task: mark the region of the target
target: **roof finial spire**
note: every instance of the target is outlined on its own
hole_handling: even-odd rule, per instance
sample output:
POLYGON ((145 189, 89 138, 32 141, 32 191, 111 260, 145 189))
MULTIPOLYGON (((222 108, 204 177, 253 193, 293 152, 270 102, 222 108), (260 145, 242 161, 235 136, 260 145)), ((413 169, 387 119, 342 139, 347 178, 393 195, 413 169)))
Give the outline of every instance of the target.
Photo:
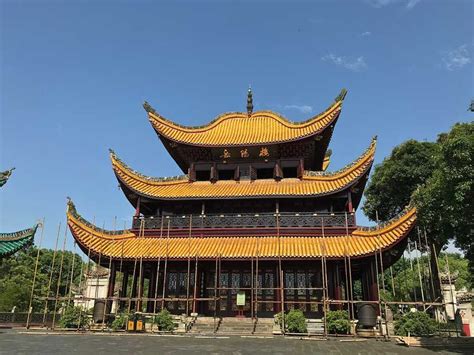
POLYGON ((253 110, 253 99, 251 86, 249 84, 247 99, 247 110, 248 116, 249 118, 252 114, 253 110))

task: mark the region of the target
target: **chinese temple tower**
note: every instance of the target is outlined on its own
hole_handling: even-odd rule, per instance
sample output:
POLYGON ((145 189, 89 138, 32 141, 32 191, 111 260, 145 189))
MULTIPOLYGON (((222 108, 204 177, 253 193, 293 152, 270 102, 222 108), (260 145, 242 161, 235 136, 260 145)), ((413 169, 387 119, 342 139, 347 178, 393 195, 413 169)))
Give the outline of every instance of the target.
POLYGON ((152 126, 168 152, 182 170, 184 175, 166 178, 147 177, 130 168, 111 151, 112 168, 123 192, 135 211, 131 230, 107 231, 92 225, 78 214, 73 203, 69 200, 67 215, 70 230, 83 251, 102 266, 111 268, 108 297, 111 303, 116 282, 120 282, 119 304, 124 309, 153 313, 165 308, 174 313, 226 316, 236 315, 270 317, 284 309, 300 308, 310 317, 320 317, 324 303, 331 308, 346 308, 353 299, 353 286, 357 279, 361 284, 363 299, 375 301, 378 297, 376 281, 378 271, 393 264, 404 251, 408 234, 415 224, 415 209, 408 209, 388 223, 371 228, 357 227, 355 217, 374 159, 376 141, 375 137, 365 151, 349 165, 335 172, 326 172, 331 159, 328 148, 335 126, 340 116, 346 90, 341 92, 327 110, 303 122, 292 122, 271 111, 253 111, 252 93, 249 88, 246 112, 225 113, 209 123, 199 127, 186 127, 164 118, 145 102, 144 106, 152 126))

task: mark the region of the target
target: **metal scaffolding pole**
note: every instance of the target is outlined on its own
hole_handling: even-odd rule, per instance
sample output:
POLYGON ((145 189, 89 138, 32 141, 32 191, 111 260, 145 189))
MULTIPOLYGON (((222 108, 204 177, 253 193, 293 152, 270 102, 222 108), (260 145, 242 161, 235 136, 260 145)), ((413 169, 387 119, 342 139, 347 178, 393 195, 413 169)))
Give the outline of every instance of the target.
POLYGON ((74 239, 73 244, 73 249, 72 262, 70 274, 69 278, 68 297, 67 303, 67 307, 69 307, 71 299, 73 282, 74 280, 74 274, 76 250, 76 243, 74 239))
POLYGON ((162 286, 162 294, 161 311, 163 311, 165 307, 165 300, 166 282, 168 261, 169 253, 169 246, 170 226, 170 220, 168 219, 167 229, 166 248, 166 255, 164 265, 163 285, 162 286))
POLYGON ((189 315, 189 301, 190 289, 189 291, 190 285, 190 271, 191 267, 190 263, 191 249, 192 227, 192 215, 190 215, 189 220, 189 236, 188 243, 187 270, 186 291, 186 317, 190 316, 189 315))
MULTIPOLYGON (((85 275, 86 273, 85 281, 86 285, 86 289, 87 291, 87 286, 89 270, 90 262, 90 248, 88 248, 86 270, 85 275)), ((82 318, 83 310, 85 308, 84 305, 85 302, 88 302, 88 300, 84 301, 84 295, 82 295, 82 301, 83 305, 80 308, 78 324, 77 331, 78 329, 79 331, 82 318)), ((82 261, 81 263, 81 279, 82 281, 82 261)), ((80 283, 80 292, 82 292, 81 285, 81 281, 80 283)), ((86 297, 87 299, 87 294, 86 297)))
POLYGON ((52 329, 56 328, 55 327, 56 314, 57 310, 57 306, 61 281, 63 266, 65 250, 67 238, 67 228, 65 228, 64 238, 62 250, 59 274, 57 282, 57 286, 55 300, 54 310, 53 314, 52 329))
POLYGON ((134 259, 134 264, 132 276, 132 282, 130 292, 130 296, 128 300, 128 312, 130 315, 131 309, 131 304, 134 291, 134 290, 136 286, 136 274, 137 258, 134 259))
POLYGON ((32 310, 32 303, 34 294, 34 290, 35 286, 39 260, 40 252, 43 238, 44 230, 44 225, 45 219, 44 217, 41 223, 40 222, 41 230, 39 245, 38 245, 36 258, 34 271, 31 290, 29 303, 28 310, 27 320, 26 325, 26 329, 29 329, 32 310))
POLYGON ((52 279, 54 271, 56 255, 57 255, 57 250, 60 234, 61 226, 61 222, 59 222, 56 239, 54 252, 53 253, 53 258, 51 264, 51 270, 49 279, 48 284, 45 302, 43 317, 43 327, 45 326, 46 316, 48 309, 48 304, 50 293, 52 283, 52 279))
MULTIPOLYGON (((160 276, 161 256, 162 255, 159 255, 157 263, 156 274, 155 282, 154 303, 153 310, 153 314, 156 314, 157 303, 158 299, 158 289, 160 276)), ((158 241, 161 245, 163 235, 163 231, 164 219, 162 215, 160 225, 160 237, 158 241)), ((162 248, 158 248, 159 251, 162 248)))
POLYGON ((196 253, 195 263, 194 280, 193 299, 193 313, 197 313, 197 309, 196 305, 197 299, 197 290, 198 272, 198 256, 196 253))
MULTIPOLYGON (((424 305, 425 301, 424 290, 422 279, 420 266, 420 262, 421 256, 417 259, 417 267, 418 275, 419 279, 421 296, 423 305, 423 309, 425 310, 425 306, 424 305)), ((417 249, 417 243, 415 240, 415 249, 417 249)))
POLYGON ((214 285, 214 292, 213 296, 214 306, 214 316, 213 314, 214 322, 214 333, 217 331, 216 326, 216 322, 217 302, 217 292, 218 268, 218 256, 216 256, 215 262, 215 266, 214 285))

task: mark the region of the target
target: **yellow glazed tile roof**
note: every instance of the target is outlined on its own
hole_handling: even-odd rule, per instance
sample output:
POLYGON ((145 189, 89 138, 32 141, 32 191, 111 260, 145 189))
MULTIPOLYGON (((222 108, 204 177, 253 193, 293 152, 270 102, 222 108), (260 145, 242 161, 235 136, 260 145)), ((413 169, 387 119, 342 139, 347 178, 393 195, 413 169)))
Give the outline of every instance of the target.
POLYGON ((347 91, 343 90, 332 105, 325 111, 304 122, 292 122, 281 116, 271 111, 260 111, 252 113, 250 117, 245 113, 227 113, 220 116, 210 123, 201 127, 184 127, 164 118, 153 110, 148 112, 149 120, 157 133, 161 136, 173 141, 194 146, 221 147, 248 145, 259 145, 295 141, 321 132, 336 121, 342 109, 342 103, 347 91))
POLYGON ((92 225, 80 217, 71 202, 67 214, 68 224, 73 235, 83 250, 106 258, 125 259, 143 258, 153 260, 167 257, 171 259, 204 258, 242 259, 254 257, 265 258, 275 258, 280 256, 284 258, 319 258, 323 256, 330 258, 341 258, 345 256, 358 257, 369 255, 380 249, 385 250, 390 248, 405 237, 414 226, 416 219, 416 210, 412 208, 406 211, 399 217, 382 226, 375 228, 359 228, 350 235, 323 237, 254 236, 242 237, 195 237, 191 238, 181 237, 140 237, 130 230, 115 232, 106 231, 92 225))
POLYGON ((174 179, 151 178, 140 174, 127 166, 111 151, 111 157, 112 165, 117 178, 122 183, 128 188, 140 195, 158 199, 204 199, 241 198, 264 197, 305 196, 318 196, 331 194, 342 190, 354 184, 371 169, 374 157, 376 145, 376 138, 374 138, 370 146, 356 161, 337 172, 331 173, 325 173, 305 172, 303 179, 289 178, 278 181, 271 179, 265 179, 249 181, 220 180, 214 183, 203 181, 189 182, 185 176, 174 179))

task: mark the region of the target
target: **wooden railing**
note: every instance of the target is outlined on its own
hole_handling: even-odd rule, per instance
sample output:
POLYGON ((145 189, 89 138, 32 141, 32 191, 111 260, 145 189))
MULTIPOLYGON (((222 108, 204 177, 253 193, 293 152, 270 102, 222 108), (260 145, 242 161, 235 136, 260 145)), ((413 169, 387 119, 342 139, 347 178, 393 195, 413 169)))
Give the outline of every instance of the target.
POLYGON ((179 229, 202 229, 211 228, 215 229, 222 228, 310 228, 342 228, 355 226, 355 218, 354 213, 324 213, 324 214, 308 212, 290 213, 287 212, 283 213, 262 213, 240 214, 185 215, 177 216, 175 215, 171 216, 133 217, 133 229, 158 229, 162 228, 179 229))

